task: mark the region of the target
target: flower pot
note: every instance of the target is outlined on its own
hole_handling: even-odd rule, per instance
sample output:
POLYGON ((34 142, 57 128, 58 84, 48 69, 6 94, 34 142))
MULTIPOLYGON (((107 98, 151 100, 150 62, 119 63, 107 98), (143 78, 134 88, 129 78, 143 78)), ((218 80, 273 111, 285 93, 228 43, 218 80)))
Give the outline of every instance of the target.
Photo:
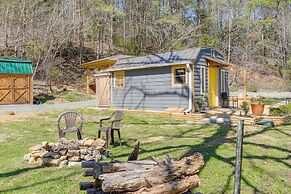
POLYGON ((253 115, 258 116, 262 116, 263 112, 264 112, 264 108, 265 104, 259 103, 252 103, 251 106, 252 111, 253 115))

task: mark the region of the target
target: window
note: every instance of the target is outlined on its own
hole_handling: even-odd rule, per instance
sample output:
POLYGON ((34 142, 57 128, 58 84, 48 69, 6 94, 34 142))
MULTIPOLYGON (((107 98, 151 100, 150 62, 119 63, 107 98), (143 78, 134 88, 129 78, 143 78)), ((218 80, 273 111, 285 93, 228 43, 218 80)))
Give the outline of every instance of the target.
POLYGON ((206 89, 206 67, 200 67, 200 88, 201 94, 203 94, 207 92, 206 89))
POLYGON ((177 86, 179 86, 187 84, 187 74, 185 65, 180 65, 182 66, 172 66, 172 85, 177 86))
POLYGON ((116 88, 120 88, 124 87, 125 84, 124 81, 125 83, 124 78, 124 71, 119 71, 121 72, 115 72, 114 75, 114 87, 116 88))
POLYGON ((226 92, 226 70, 221 70, 221 92, 226 92))

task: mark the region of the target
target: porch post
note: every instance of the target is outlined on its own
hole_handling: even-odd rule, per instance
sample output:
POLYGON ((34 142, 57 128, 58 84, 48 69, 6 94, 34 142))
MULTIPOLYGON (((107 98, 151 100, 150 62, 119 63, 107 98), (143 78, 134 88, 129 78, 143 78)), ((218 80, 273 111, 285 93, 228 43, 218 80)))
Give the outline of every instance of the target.
POLYGON ((86 93, 89 94, 90 93, 89 82, 89 72, 87 68, 86 73, 86 93))

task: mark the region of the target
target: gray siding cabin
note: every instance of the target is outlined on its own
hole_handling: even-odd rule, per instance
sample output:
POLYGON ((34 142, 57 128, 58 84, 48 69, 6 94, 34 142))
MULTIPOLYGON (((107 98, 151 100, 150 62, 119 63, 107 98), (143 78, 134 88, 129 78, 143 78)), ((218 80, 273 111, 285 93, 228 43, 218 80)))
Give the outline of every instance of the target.
POLYGON ((224 58, 223 54, 216 50, 211 48, 192 48, 184 50, 168 52, 137 57, 119 55, 90 62, 82 65, 83 68, 97 68, 100 70, 96 75, 96 93, 98 106, 103 107, 105 106, 120 109, 145 110, 163 111, 172 108, 177 108, 187 112, 196 112, 199 108, 199 102, 203 103, 204 109, 212 108, 222 106, 222 97, 228 94, 228 68, 230 64, 223 62, 224 58), (202 97, 205 100, 201 101, 202 97))

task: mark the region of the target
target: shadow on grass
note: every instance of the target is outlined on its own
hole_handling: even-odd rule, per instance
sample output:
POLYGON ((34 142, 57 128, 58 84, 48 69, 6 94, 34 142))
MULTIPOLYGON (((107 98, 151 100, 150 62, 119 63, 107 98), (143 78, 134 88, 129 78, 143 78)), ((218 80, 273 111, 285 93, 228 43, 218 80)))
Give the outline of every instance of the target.
POLYGON ((19 169, 9 172, 4 173, 0 173, 0 178, 5 178, 18 175, 29 171, 41 168, 42 167, 28 167, 19 169))
MULTIPOLYGON (((190 150, 181 156, 182 157, 189 156, 196 152, 203 153, 205 165, 212 159, 214 158, 227 164, 231 165, 234 169, 236 157, 235 156, 229 157, 225 157, 217 152, 218 148, 226 142, 232 144, 235 148, 236 141, 236 137, 234 136, 229 137, 228 134, 232 128, 228 125, 221 124, 216 129, 215 133, 207 137, 202 137, 204 142, 194 145, 189 145, 185 144, 174 146, 176 145, 168 145, 157 148, 151 149, 143 149, 142 147, 140 153, 146 153, 163 152, 158 155, 174 152, 173 149, 181 149, 190 150)), ((245 140, 244 145, 250 145, 254 147, 275 150, 288 154, 288 157, 278 157, 265 155, 261 156, 254 155, 244 154, 243 158, 248 159, 268 160, 272 160, 277 163, 281 163, 290 169, 291 165, 283 160, 290 160, 291 156, 289 155, 291 151, 290 149, 284 148, 277 146, 269 145, 266 143, 258 143, 246 141, 245 140)), ((272 128, 266 127, 252 133, 248 133, 244 135, 244 138, 251 137, 258 135, 263 134, 270 131, 275 131, 287 136, 291 135, 277 128, 272 128)), ((198 132, 200 130, 206 127, 205 125, 201 125, 201 127, 193 129, 193 128, 174 135, 164 135, 168 137, 179 138, 183 138, 189 132, 194 130, 198 132)), ((254 193, 265 193, 261 190, 246 177, 242 175, 242 181, 247 185, 252 188, 254 193)), ((227 180, 220 193, 226 193, 230 189, 231 181, 234 175, 234 170, 231 174, 227 176, 227 180)), ((115 157, 126 157, 129 153, 123 153, 115 157)), ((130 148, 134 148, 126 142, 124 141, 124 145, 130 148)))
POLYGON ((79 174, 79 172, 72 172, 67 175, 63 176, 59 176, 55 178, 53 178, 46 180, 39 181, 31 183, 31 184, 12 187, 12 188, 0 190, 0 194, 2 192, 10 192, 19 190, 27 188, 32 187, 43 184, 47 184, 46 183, 59 180, 63 178, 70 178, 72 176, 79 174))

